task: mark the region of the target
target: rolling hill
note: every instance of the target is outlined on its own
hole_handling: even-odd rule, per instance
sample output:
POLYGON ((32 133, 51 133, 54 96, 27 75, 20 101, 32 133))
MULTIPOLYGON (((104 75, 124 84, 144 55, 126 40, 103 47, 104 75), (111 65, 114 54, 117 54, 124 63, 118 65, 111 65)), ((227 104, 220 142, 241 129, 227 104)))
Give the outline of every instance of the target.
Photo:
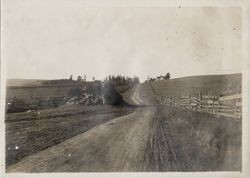
POLYGON ((219 95, 229 93, 241 93, 242 81, 242 74, 232 74, 228 75, 214 75, 194 76, 186 77, 167 80, 160 80, 153 82, 149 83, 158 95, 168 97, 183 95, 190 95, 197 94, 201 91, 204 93, 211 94, 215 94, 219 95))

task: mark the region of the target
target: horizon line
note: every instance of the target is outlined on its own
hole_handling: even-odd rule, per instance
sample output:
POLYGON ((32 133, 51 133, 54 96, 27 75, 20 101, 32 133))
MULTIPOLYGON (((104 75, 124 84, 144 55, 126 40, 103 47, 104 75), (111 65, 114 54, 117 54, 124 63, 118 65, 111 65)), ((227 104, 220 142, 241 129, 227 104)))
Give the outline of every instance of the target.
MULTIPOLYGON (((242 76, 242 72, 238 72, 236 73, 231 73, 215 74, 202 74, 194 75, 196 74, 192 75, 185 76, 175 77, 171 77, 170 80, 172 79, 176 79, 189 77, 202 76, 217 76, 221 75, 219 76, 224 75, 235 75, 239 74, 237 75, 241 74, 242 76)), ((6 80, 55 80, 66 79, 70 79, 68 78, 54 78, 50 79, 48 78, 46 79, 42 78, 44 79, 40 78, 6 78, 6 80)), ((120 76, 131 77, 127 75, 126 75, 122 75, 120 76)), ((119 76, 119 74, 114 74, 116 75, 112 74, 115 76, 119 76)), ((137 76, 133 75, 135 76, 133 77, 139 77, 137 76)), ((95 80, 99 80, 101 79, 97 79, 95 80)), ((90 81, 92 80, 88 80, 86 81, 90 81)), ((103 80, 102 78, 101 82, 103 80)), ((139 79, 140 81, 140 76, 139 79)), ((159 74, 158 76, 160 76, 159 74)), ((171 73, 170 74, 171 76, 171 73)))

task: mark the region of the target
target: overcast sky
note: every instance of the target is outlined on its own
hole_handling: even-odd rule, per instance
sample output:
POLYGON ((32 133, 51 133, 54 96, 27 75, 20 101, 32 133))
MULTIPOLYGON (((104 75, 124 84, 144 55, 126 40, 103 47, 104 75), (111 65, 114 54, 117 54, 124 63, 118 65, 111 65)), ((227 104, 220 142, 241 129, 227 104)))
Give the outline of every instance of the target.
POLYGON ((86 74, 89 80, 93 75, 99 80, 110 74, 119 74, 132 76, 137 75, 143 80, 149 76, 156 76, 170 72, 174 78, 191 75, 196 75, 230 73, 236 73, 241 72, 241 12, 239 8, 226 8, 168 7, 86 7, 79 1, 71 1, 63 0, 59 1, 13 0, 4 2, 3 17, 3 53, 7 66, 7 78, 33 78, 42 79, 67 78, 71 75, 86 74))

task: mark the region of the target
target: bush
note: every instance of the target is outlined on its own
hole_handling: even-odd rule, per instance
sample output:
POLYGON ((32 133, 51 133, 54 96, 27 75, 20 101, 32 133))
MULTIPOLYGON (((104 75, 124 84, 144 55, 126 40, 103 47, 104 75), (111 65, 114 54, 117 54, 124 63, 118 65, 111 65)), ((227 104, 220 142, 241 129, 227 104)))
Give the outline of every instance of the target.
POLYGON ((113 84, 109 83, 106 83, 103 89, 103 93, 105 104, 115 105, 119 105, 124 103, 122 96, 117 92, 113 84))

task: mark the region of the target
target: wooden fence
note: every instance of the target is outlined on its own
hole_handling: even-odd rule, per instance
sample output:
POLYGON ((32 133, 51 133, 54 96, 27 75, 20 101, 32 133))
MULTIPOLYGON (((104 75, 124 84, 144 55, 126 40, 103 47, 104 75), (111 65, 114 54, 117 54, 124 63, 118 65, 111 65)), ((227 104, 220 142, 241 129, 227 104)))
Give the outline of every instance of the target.
POLYGON ((176 107, 179 107, 185 109, 189 109, 193 110, 197 112, 203 112, 210 113, 214 115, 225 117, 240 119, 242 118, 242 96, 239 92, 239 94, 235 94, 223 96, 209 95, 205 95, 201 94, 197 96, 176 96, 168 98, 166 97, 160 97, 160 103, 176 107))

